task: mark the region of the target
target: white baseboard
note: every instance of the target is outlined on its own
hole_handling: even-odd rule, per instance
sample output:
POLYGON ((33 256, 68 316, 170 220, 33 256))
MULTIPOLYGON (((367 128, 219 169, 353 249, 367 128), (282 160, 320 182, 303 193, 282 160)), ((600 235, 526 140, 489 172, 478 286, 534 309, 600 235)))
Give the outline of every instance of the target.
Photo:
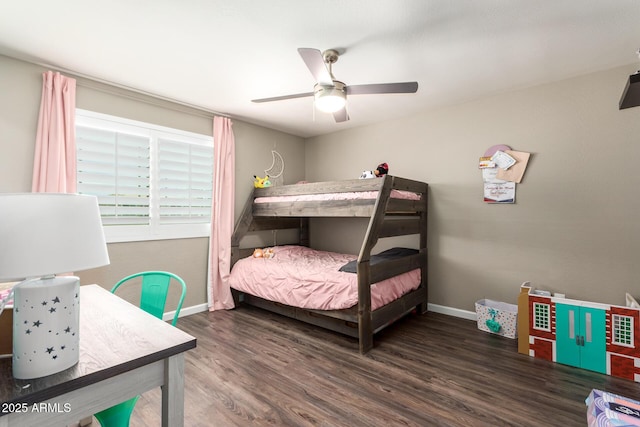
POLYGON ((431 311, 442 314, 449 315, 470 320, 477 321, 477 317, 475 312, 435 304, 428 303, 428 310, 431 311))
MULTIPOLYGON (((205 303, 197 305, 188 307, 183 307, 180 311, 179 318, 198 313, 207 311, 209 306, 205 303)), ((172 320, 175 314, 175 310, 173 311, 164 313, 163 320, 167 321, 168 320, 172 320)))
MULTIPOLYGON (((438 313, 466 319, 469 320, 477 321, 477 317, 475 312, 429 303, 428 306, 428 310, 438 313)), ((209 306, 205 303, 198 305, 182 308, 179 317, 182 317, 207 311, 209 306)), ((172 320, 174 315, 175 311, 164 313, 163 320, 172 320)))

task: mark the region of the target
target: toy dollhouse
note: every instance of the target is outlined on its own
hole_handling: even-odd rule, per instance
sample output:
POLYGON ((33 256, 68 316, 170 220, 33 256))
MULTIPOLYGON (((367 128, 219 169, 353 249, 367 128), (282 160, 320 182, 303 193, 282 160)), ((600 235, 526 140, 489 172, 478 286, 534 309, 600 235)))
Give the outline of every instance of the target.
POLYGON ((635 381, 640 383, 640 309, 569 299, 543 291, 534 290, 526 281, 521 287, 518 299, 518 351, 523 354, 635 381))

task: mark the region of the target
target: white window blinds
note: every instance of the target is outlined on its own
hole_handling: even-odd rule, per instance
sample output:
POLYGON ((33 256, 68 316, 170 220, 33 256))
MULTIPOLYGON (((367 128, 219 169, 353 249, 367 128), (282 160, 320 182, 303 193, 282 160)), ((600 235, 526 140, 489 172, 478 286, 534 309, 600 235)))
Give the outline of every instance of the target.
POLYGON ((80 126, 76 127, 78 193, 98 196, 103 225, 148 225, 150 216, 150 138, 87 127, 80 126))
POLYGON ((76 110, 76 129, 78 177, 78 193, 96 195, 99 202, 105 234, 108 242, 209 236, 210 230, 213 166, 213 142, 211 137, 81 110, 76 110))
POLYGON ((159 208, 159 218, 161 224, 181 223, 208 223, 210 219, 213 174, 212 163, 213 151, 211 147, 183 143, 162 138, 158 140, 159 208))

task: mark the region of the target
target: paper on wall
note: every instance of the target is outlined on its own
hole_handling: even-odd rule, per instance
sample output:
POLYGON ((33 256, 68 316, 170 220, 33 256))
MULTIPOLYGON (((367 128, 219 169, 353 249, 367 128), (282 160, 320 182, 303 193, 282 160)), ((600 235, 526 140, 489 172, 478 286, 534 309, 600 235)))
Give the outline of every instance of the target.
POLYGON ((496 183, 492 183, 484 182, 484 201, 487 203, 499 203, 497 204, 515 203, 515 192, 517 183, 512 182, 496 183))
POLYGON ((527 152, 523 152, 508 150, 505 152, 510 156, 515 159, 516 163, 507 170, 497 168, 496 174, 496 178, 501 180, 519 183, 521 182, 527 166, 531 154, 527 152))
POLYGON ((498 167, 506 170, 516 163, 516 160, 512 157, 506 152, 498 150, 494 154, 491 158, 491 161, 495 163, 498 167))
POLYGON ((480 157, 478 166, 480 169, 489 168, 494 168, 497 166, 491 161, 491 157, 480 157))
POLYGON ((502 169, 495 167, 491 168, 484 168, 480 170, 482 170, 482 174, 483 182, 486 183, 504 183, 508 181, 501 179, 500 180, 497 176, 498 171, 502 169))

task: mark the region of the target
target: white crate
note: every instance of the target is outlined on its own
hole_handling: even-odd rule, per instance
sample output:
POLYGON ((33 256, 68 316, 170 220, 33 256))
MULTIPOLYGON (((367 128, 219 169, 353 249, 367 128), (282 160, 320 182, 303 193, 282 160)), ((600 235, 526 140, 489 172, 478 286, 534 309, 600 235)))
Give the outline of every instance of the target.
POLYGON ((486 299, 477 300, 475 304, 477 319, 477 325, 479 329, 488 332, 509 338, 516 338, 517 334, 517 313, 518 309, 517 305, 486 299))

